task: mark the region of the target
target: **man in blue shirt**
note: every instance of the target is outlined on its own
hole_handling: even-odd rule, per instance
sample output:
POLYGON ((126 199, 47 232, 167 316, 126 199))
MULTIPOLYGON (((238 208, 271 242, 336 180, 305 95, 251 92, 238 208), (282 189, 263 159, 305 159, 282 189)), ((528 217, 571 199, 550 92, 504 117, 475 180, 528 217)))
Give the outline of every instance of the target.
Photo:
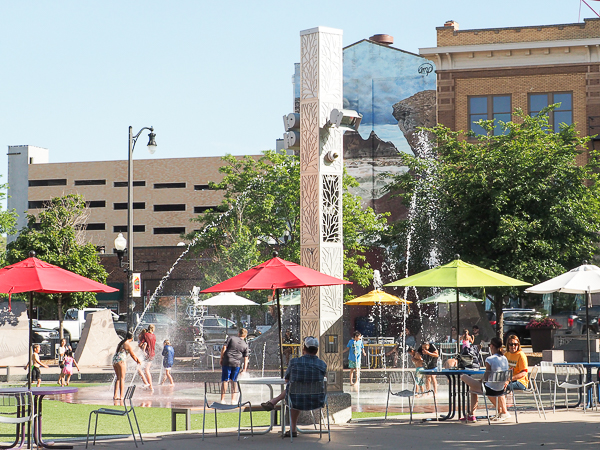
MULTIPOLYGON (((317 338, 311 336, 304 339, 303 350, 303 356, 291 360, 284 377, 286 381, 298 382, 302 383, 323 382, 326 374, 327 367, 326 363, 317 357, 319 342, 317 338)), ((291 410, 291 420, 290 429, 285 436, 289 438, 290 432, 293 437, 297 437, 296 425, 301 410, 312 410, 321 407, 324 401, 324 394, 318 396, 307 394, 295 393, 290 395, 293 407, 291 410)), ((274 409, 275 405, 285 397, 286 391, 261 405, 265 410, 270 411, 274 409)))

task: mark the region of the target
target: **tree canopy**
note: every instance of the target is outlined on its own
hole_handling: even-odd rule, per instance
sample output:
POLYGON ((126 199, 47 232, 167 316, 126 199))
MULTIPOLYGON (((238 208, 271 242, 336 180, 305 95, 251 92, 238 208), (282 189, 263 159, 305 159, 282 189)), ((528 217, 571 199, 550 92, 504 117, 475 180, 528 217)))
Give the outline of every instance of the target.
MULTIPOLYGON (((105 284, 108 275, 101 263, 95 245, 83 241, 83 229, 88 216, 85 201, 82 196, 73 194, 51 199, 39 214, 37 222, 35 215, 28 215, 28 226, 22 229, 16 240, 7 245, 6 259, 9 265, 27 258, 31 250, 36 251, 36 257, 47 262, 105 284)), ((73 293, 52 295, 36 294, 36 303, 58 307, 58 315, 62 325, 63 311, 69 308, 82 308, 96 304, 96 297, 94 293, 73 293)))
MULTIPOLYGON (((456 252, 463 260, 534 284, 546 280, 589 260, 597 253, 598 233, 600 229, 600 186, 598 182, 598 152, 585 153, 589 138, 577 136, 574 126, 563 125, 555 132, 549 129, 546 110, 533 118, 516 109, 513 122, 498 122, 503 133, 494 135, 494 121, 479 122, 489 134, 477 137, 461 131, 455 132, 441 125, 425 130, 431 135, 437 158, 427 162, 411 156, 405 157, 411 171, 397 179, 394 188, 402 192, 407 202, 427 172, 430 177, 428 184, 436 203, 441 224, 438 234, 443 246, 443 264, 456 252)), ((407 251, 404 242, 395 241, 401 252, 407 251)), ((408 229, 405 223, 396 229, 408 229)), ((395 237, 387 236, 392 243, 395 237)))
MULTIPOLYGON (((210 184, 210 188, 224 190, 224 199, 218 210, 205 212, 195 220, 206 228, 206 232, 188 236, 189 239, 195 239, 194 248, 197 252, 211 250, 212 263, 204 268, 204 285, 211 285, 237 274, 271 257, 274 250, 278 251, 281 258, 300 263, 300 165, 298 156, 285 155, 268 150, 259 160, 249 156, 239 158, 229 155, 222 158, 228 164, 219 169, 224 175, 223 182, 210 184)), ((384 216, 376 215, 371 208, 362 209, 360 198, 348 192, 347 187, 358 185, 353 178, 345 173, 343 198, 344 270, 345 276, 363 286, 368 285, 372 278, 372 271, 364 255, 370 244, 384 229, 386 221, 384 216)))

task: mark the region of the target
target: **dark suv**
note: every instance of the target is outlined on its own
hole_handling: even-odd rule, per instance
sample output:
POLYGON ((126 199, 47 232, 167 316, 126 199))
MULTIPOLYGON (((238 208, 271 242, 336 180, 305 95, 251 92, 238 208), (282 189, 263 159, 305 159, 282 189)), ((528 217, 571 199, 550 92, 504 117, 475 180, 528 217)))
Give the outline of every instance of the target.
POLYGON ((595 333, 599 333, 600 329, 600 306, 595 306, 589 307, 589 321, 586 327, 586 310, 585 305, 577 310, 577 329, 581 334, 585 334, 587 330, 587 326, 589 326, 590 331, 595 333))
MULTIPOLYGON (((504 321, 503 334, 505 338, 510 334, 516 334, 522 343, 530 343, 530 332, 526 327, 530 320, 536 318, 542 318, 542 315, 534 309, 513 308, 504 310, 504 321)), ((496 314, 492 311, 486 311, 490 324, 495 325, 497 320, 496 314)))

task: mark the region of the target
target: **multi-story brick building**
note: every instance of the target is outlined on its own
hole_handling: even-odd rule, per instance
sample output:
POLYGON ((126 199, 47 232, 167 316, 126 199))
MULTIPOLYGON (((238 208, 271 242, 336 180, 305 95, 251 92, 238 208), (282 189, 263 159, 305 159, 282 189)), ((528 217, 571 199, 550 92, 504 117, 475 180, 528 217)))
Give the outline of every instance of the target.
MULTIPOLYGON (((48 149, 24 145, 8 147, 8 180, 10 196, 7 203, 8 209, 15 209, 19 215, 19 229, 27 225, 27 214, 37 215, 49 199, 72 193, 80 194, 87 200, 89 213, 84 239, 98 247, 102 262, 109 272, 108 283, 121 289, 116 295, 99 295, 100 303, 117 310, 125 310, 126 278, 113 251, 115 238, 121 233, 127 234, 127 161, 110 161, 49 163, 48 149)), ((208 189, 209 182, 220 182, 224 176, 218 170, 224 164, 220 157, 134 160, 133 220, 134 270, 142 273, 142 290, 144 297, 158 286, 161 279, 185 248, 179 245, 183 240, 181 235, 199 229, 200 225, 190 221, 209 208, 213 208, 221 203, 223 196, 221 191, 208 189)), ((163 293, 170 295, 183 295, 191 291, 202 258, 194 256, 181 261, 164 286, 163 293)), ((10 241, 17 236, 9 236, 10 241)), ((142 306, 141 299, 138 308, 142 306)))
MULTIPOLYGON (((481 128, 472 122, 482 119, 510 120, 511 112, 518 108, 530 114, 535 113, 548 104, 561 103, 560 107, 551 114, 550 121, 554 128, 560 123, 575 124, 580 135, 592 135, 600 133, 600 19, 586 19, 584 23, 484 29, 460 30, 457 22, 449 21, 442 27, 437 27, 437 47, 420 49, 420 54, 436 64, 437 80, 437 121, 455 130, 471 130, 482 133, 481 128)), ((587 162, 587 154, 579 156, 579 163, 587 162)))

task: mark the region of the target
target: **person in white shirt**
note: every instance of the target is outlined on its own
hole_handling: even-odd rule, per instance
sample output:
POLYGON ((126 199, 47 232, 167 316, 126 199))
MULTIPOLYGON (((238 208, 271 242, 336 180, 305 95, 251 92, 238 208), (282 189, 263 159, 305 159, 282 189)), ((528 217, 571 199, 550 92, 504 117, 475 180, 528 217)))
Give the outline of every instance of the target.
MULTIPOLYGON (((497 337, 493 337, 490 342, 490 355, 485 362, 486 369, 483 379, 488 380, 490 373, 499 372, 510 370, 507 358, 502 354, 502 341, 497 337)), ((503 393, 506 385, 505 381, 498 381, 494 382, 484 382, 485 394, 491 395, 490 399, 496 408, 498 420, 506 420, 509 416, 506 407, 506 401, 505 396, 497 396, 503 393)), ((471 406, 467 417, 460 419, 469 422, 476 422, 475 412, 478 404, 478 397, 477 393, 482 394, 481 389, 481 380, 478 380, 468 375, 462 375, 461 380, 467 385, 471 391, 471 406)))

